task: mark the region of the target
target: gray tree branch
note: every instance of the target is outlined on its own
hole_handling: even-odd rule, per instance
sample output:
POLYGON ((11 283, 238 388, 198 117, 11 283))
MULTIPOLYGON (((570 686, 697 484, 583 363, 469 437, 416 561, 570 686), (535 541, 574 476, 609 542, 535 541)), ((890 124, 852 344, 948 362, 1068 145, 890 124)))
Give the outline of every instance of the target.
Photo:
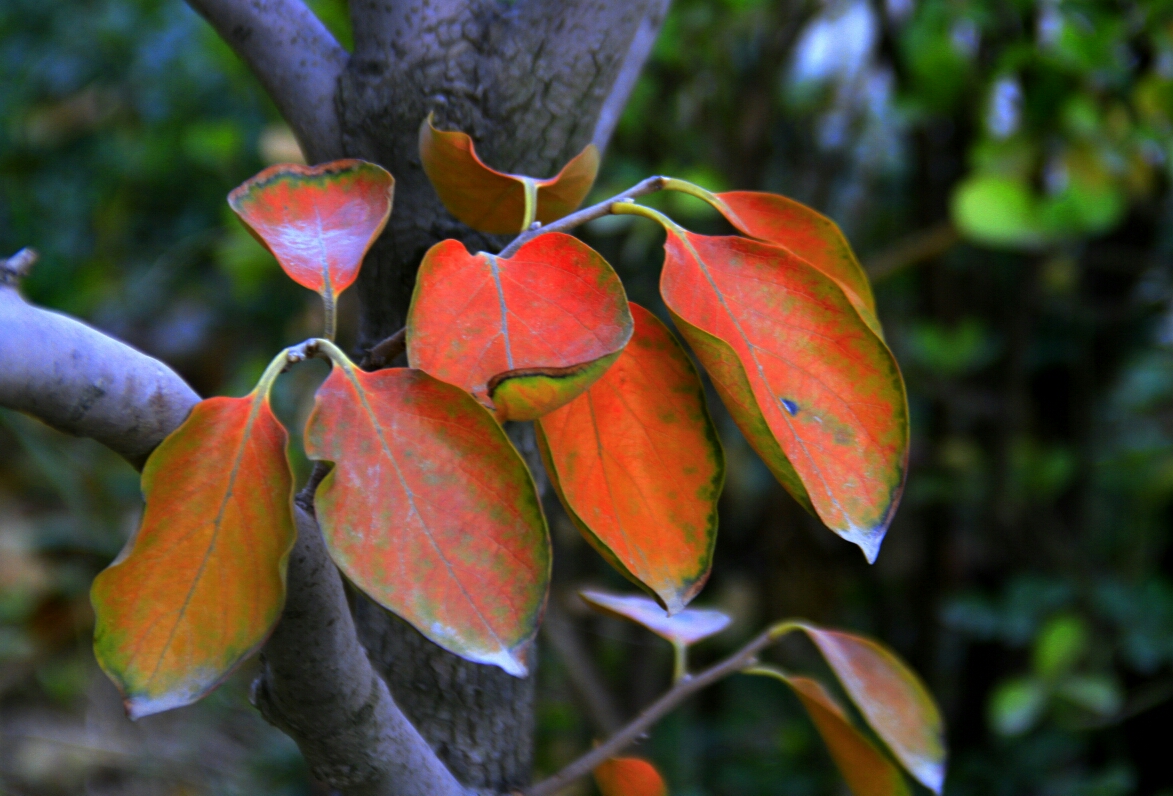
POLYGON ((296 136, 303 151, 311 163, 342 157, 342 141, 335 104, 335 95, 338 78, 346 66, 349 56, 319 19, 299 0, 187 0, 188 4, 205 18, 246 64, 261 83, 296 136))
POLYGON ((605 150, 654 45, 667 14, 671 0, 659 0, 650 4, 645 15, 639 23, 619 72, 604 102, 595 125, 592 141, 601 152, 605 150))
MULTIPOLYGON (((280 621, 262 651, 263 671, 254 687, 254 701, 265 717, 296 740, 316 777, 351 796, 467 796, 464 790, 397 706, 359 643, 339 573, 331 562, 309 504, 315 482, 310 482, 296 510, 298 539, 289 561, 286 604, 280 621)), ((168 366, 76 320, 30 305, 18 294, 15 283, 31 263, 28 256, 0 260, 0 406, 23 411, 65 431, 98 440, 141 467, 150 451, 183 421, 199 399, 195 392, 168 366)))
POLYGON ((31 414, 67 433, 96 439, 140 468, 150 451, 185 418, 199 397, 176 373, 162 363, 71 318, 29 305, 19 294, 14 284, 0 284, 0 405, 31 414))

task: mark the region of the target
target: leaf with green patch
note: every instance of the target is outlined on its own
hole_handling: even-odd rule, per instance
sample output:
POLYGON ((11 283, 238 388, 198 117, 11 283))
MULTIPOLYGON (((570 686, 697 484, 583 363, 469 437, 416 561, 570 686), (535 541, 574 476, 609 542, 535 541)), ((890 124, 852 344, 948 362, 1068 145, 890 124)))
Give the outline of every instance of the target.
POLYGON ((253 235, 274 255, 285 272, 296 282, 320 293, 331 312, 337 296, 355 281, 366 253, 383 229, 391 212, 395 179, 379 165, 359 160, 339 160, 316 166, 281 164, 264 170, 232 191, 228 198, 229 204, 253 235))
POLYGON ((639 595, 617 595, 591 590, 583 590, 578 593, 586 603, 600 612, 635 622, 679 647, 687 647, 718 633, 727 628, 731 621, 729 616, 718 610, 689 608, 669 616, 663 608, 650 598, 639 595))
POLYGON ((837 283, 802 259, 782 248, 739 237, 709 237, 688 232, 654 211, 638 206, 618 203, 614 211, 652 216, 668 229, 660 290, 676 324, 710 375, 717 390, 744 435, 779 481, 839 535, 859 546, 869 561, 874 560, 903 490, 909 443, 908 409, 903 380, 892 353, 851 304, 837 283))
POLYGON ((805 708, 854 796, 909 796, 910 791, 898 768, 869 740, 853 724, 843 709, 819 682, 809 678, 791 675, 769 666, 755 666, 744 673, 772 677, 789 685, 805 708))
POLYGON ((492 234, 516 234, 525 230, 535 220, 547 224, 571 213, 581 204, 594 183, 600 160, 598 149, 591 143, 566 164, 556 177, 544 179, 505 173, 490 168, 477 156, 472 139, 464 132, 436 130, 430 116, 420 125, 419 150, 424 170, 444 205, 458 220, 475 229, 492 234))
POLYGON ((237 665, 261 647, 277 620, 284 604, 286 560, 297 533, 292 518, 292 478, 286 458, 286 432, 270 409, 266 388, 242 398, 213 397, 198 404, 184 423, 162 442, 148 459, 141 479, 147 506, 139 530, 118 559, 95 579, 91 596, 97 616, 95 651, 99 664, 122 691, 129 716, 137 718, 192 703, 212 691, 237 665))
POLYGON ((652 764, 642 759, 629 757, 615 757, 601 763, 593 772, 596 783, 602 796, 667 796, 667 788, 662 777, 652 764))
POLYGON ((869 280, 846 238, 835 222, 804 204, 776 194, 748 191, 713 193, 679 180, 669 180, 669 187, 697 196, 710 204, 741 232, 759 240, 783 247, 814 266, 837 283, 862 317, 879 336, 882 332, 877 317, 874 297, 869 280))
POLYGON ((672 615, 680 611, 700 591, 708 577, 717 527, 717 502, 724 479, 724 455, 706 408, 703 386, 689 358, 666 327, 646 309, 630 303, 635 333, 614 364, 581 396, 537 421, 538 443, 553 486, 571 518, 587 540, 623 575, 651 591, 672 615))
POLYGON ((946 755, 941 717, 934 700, 918 676, 891 651, 874 640, 836 630, 829 630, 803 623, 792 623, 788 628, 804 631, 818 648, 847 693, 874 731, 911 775, 935 793, 940 793, 944 781, 946 755))
POLYGON ((340 356, 319 391, 305 432, 308 456, 336 463, 317 490, 314 506, 332 557, 349 579, 372 599, 403 618, 438 645, 469 660, 496 665, 517 677, 527 674, 526 656, 543 608, 550 577, 550 556, 547 529, 533 481, 521 458, 493 417, 465 392, 414 369, 390 369, 372 373, 362 372, 340 356))
POLYGON ((550 233, 533 238, 508 259, 484 253, 470 254, 458 240, 441 241, 428 251, 420 267, 407 320, 407 353, 411 365, 469 392, 503 420, 533 420, 573 400, 604 374, 632 335, 633 323, 621 281, 606 261, 585 244, 566 234, 550 233))

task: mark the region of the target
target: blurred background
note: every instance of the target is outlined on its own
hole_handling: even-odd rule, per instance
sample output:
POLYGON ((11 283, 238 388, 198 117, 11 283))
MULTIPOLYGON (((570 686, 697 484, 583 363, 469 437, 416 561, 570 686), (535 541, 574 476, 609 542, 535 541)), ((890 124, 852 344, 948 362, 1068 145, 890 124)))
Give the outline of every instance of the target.
MULTIPOLYGON (((696 604, 722 607, 737 617, 732 629, 697 648, 698 665, 727 653, 769 622, 794 615, 879 636, 905 656, 928 682, 947 716, 951 796, 1173 796, 1173 271, 1173 2, 1042 0, 678 0, 609 150, 596 192, 600 199, 656 172, 717 188, 780 191, 822 210, 841 224, 874 279, 882 323, 907 378, 913 421, 911 469, 903 502, 875 566, 804 513, 772 479, 711 394, 729 463, 713 577, 696 604)), ((4 0, 0 5, 0 255, 33 245, 44 255, 23 287, 31 301, 75 315, 173 364, 202 395, 245 393, 272 353, 318 327, 316 299, 289 281, 227 211, 226 192, 265 165, 299 157, 293 139, 242 64, 180 0, 4 0)), ((106 450, 0 409, 0 792, 14 794, 317 794, 294 747, 247 705, 248 667, 203 703, 131 725, 92 659, 89 581, 119 550, 141 511, 136 473, 106 450)), ((632 626, 586 616, 568 595, 585 583, 627 590, 552 506, 557 569, 540 675, 538 773, 553 772, 668 685, 669 646, 632 626)), ((673 795, 846 794, 801 707, 778 683, 739 676, 705 692, 660 724, 639 751, 664 770, 673 795)), ((581 233, 617 267, 633 299, 663 313, 655 290, 662 234, 654 224, 620 216, 595 222, 581 233)), ((324 367, 305 366, 281 382, 277 405, 295 429, 324 367)), ((697 231, 721 232, 722 224, 694 200, 674 195, 658 204, 697 231)), ((348 39, 345 0, 312 3, 344 43, 348 39)), ((812 652, 796 644, 778 653, 792 666, 818 668, 812 652)))

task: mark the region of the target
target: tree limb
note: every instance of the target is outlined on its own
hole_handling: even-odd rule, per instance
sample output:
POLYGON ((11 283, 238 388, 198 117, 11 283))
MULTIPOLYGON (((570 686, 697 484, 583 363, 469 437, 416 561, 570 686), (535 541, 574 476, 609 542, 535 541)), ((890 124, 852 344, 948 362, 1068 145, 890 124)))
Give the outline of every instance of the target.
POLYGON ((358 638, 339 574, 330 559, 311 508, 313 480, 299 496, 295 511, 299 538, 289 560, 288 579, 290 586, 281 619, 261 653, 262 671, 253 686, 253 701, 264 717, 296 740, 315 777, 350 796, 462 796, 467 793, 440 761, 393 700, 384 681, 375 673, 358 638))
POLYGON ((314 163, 342 157, 342 140, 335 103, 337 81, 350 57, 319 19, 299 0, 187 0, 188 4, 209 22, 256 76, 290 126, 309 162, 314 163))
POLYGON ((672 0, 657 0, 649 5, 647 12, 639 24, 619 72, 602 107, 591 140, 601 152, 605 150, 646 61, 658 36, 672 0))
POLYGON ((0 405, 33 415, 61 431, 98 440, 140 468, 156 445, 185 419, 199 397, 176 373, 162 363, 71 318, 27 304, 12 284, 0 284, 0 405))

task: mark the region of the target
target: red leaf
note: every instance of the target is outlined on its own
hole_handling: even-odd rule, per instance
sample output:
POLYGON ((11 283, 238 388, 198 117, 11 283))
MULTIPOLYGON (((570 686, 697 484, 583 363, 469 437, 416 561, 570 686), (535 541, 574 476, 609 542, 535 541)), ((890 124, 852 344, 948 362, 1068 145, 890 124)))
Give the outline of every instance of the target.
POLYGON ((668 228, 661 292, 675 321, 705 367, 738 426, 772 472, 795 497, 812 508, 832 530, 860 546, 869 561, 874 560, 903 488, 908 452, 908 413, 903 381, 892 353, 848 301, 841 288, 816 268, 782 248, 737 237, 708 237, 687 232, 653 211, 632 205, 630 211, 654 216, 668 228))
POLYGON ((270 410, 266 389, 243 398, 213 398, 196 405, 188 419, 152 453, 141 476, 147 506, 139 531, 116 561, 95 579, 91 596, 97 615, 94 650, 101 667, 121 689, 131 719, 193 703, 215 688, 236 666, 263 645, 284 605, 286 560, 297 534, 292 519, 292 480, 285 454, 287 434, 270 410))
POLYGON ((560 233, 548 233, 530 241, 508 260, 484 253, 471 255, 459 241, 447 240, 432 246, 421 264, 407 321, 407 351, 411 365, 470 392, 502 420, 533 420, 575 399, 605 372, 631 337, 633 324, 621 282, 603 258, 577 239, 560 233))
POLYGON ((592 607, 603 613, 624 618, 637 623, 670 642, 675 646, 687 647, 724 630, 731 623, 731 618, 719 610, 687 608, 669 617, 662 607, 649 598, 637 595, 614 595, 591 590, 582 590, 579 596, 592 607))
POLYGON ((550 553, 544 516, 528 470, 493 417, 464 392, 413 369, 391 369, 369 374, 338 362, 318 392, 306 433, 306 449, 311 458, 333 461, 336 465, 318 488, 315 500, 317 515, 334 560, 357 587, 444 648, 471 661, 494 664, 519 677, 526 673, 525 650, 536 632, 550 577, 550 553))
POLYGON ((471 138, 463 132, 438 131, 432 124, 430 115, 420 127, 419 142, 421 164, 441 200, 450 213, 466 225, 490 234, 516 234, 526 229, 526 182, 530 183, 536 205, 535 219, 546 225, 572 212, 580 205, 594 183, 600 160, 597 148, 591 143, 564 166, 557 176, 547 179, 538 179, 496 171, 483 163, 477 155, 471 138))
POLYGON ((823 629, 804 624, 796 626, 805 632, 818 647, 848 694, 873 729, 912 776, 935 793, 940 793, 944 778, 946 753, 943 738, 943 727, 939 712, 929 692, 917 676, 894 653, 875 641, 848 633, 823 629))
POLYGON ((642 759, 626 757, 608 759, 594 770, 594 777, 602 796, 667 796, 668 791, 662 777, 652 764, 642 759))
POLYGON ((669 179, 669 187, 697 196, 712 205, 734 226, 744 234, 784 248, 811 264, 837 283, 862 317, 877 335, 882 335, 870 282, 844 235, 833 221, 803 204, 779 195, 761 192, 739 191, 714 194, 689 183, 669 179))
POLYGON ((716 505, 724 479, 724 456, 706 408, 703 388, 691 361, 667 329, 648 310, 631 303, 635 334, 613 365, 584 394, 537 421, 538 442, 551 480, 569 515, 586 539, 625 576, 651 590, 671 614, 680 611, 701 589, 708 577, 717 527, 716 505))
POLYGON ((276 258, 287 274, 296 282, 323 295, 329 302, 354 282, 366 252, 382 231, 391 211, 395 179, 379 165, 358 160, 340 160, 313 167, 291 164, 277 165, 264 170, 229 193, 228 202, 249 230, 276 258))
POLYGON ((788 675, 771 667, 761 666, 746 670, 746 673, 770 676, 787 683, 794 691, 810 716, 854 796, 908 796, 909 790, 899 770, 854 726, 841 707, 819 682, 805 677, 788 675))

